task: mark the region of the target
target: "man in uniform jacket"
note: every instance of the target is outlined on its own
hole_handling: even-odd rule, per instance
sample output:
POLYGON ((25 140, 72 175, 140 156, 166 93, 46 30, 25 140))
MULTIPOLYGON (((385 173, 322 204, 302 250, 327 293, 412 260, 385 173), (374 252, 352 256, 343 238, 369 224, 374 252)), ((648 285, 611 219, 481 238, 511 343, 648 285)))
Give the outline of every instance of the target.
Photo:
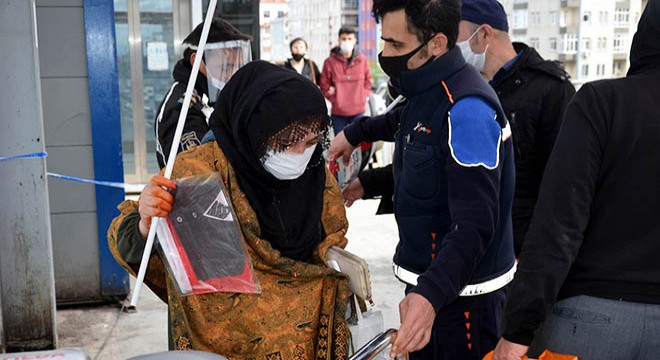
MULTIPOLYGON (((378 61, 397 89, 407 100, 406 104, 378 118, 363 136, 364 140, 395 140, 394 177, 394 210, 399 230, 399 240, 394 257, 394 275, 406 284, 406 296, 399 305, 401 322, 391 355, 410 353, 410 359, 480 359, 494 347, 499 337, 500 320, 505 298, 505 286, 511 279, 515 270, 511 221, 514 181, 513 147, 506 118, 495 93, 475 68, 466 63, 456 43, 460 18, 460 2, 456 0, 429 1, 425 0, 376 0, 373 7, 374 17, 382 22, 382 38, 385 43, 378 61)), ((333 141, 330 151, 346 155, 353 148, 340 133, 333 141)))

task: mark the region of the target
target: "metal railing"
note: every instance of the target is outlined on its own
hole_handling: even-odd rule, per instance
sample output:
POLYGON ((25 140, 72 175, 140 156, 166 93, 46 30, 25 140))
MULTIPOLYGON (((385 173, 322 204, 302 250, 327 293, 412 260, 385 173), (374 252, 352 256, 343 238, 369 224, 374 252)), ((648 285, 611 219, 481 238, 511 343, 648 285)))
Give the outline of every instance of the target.
POLYGON ((397 332, 398 331, 394 329, 390 329, 381 333, 361 348, 354 353, 348 360, 369 360, 373 359, 383 351, 394 341, 397 332))

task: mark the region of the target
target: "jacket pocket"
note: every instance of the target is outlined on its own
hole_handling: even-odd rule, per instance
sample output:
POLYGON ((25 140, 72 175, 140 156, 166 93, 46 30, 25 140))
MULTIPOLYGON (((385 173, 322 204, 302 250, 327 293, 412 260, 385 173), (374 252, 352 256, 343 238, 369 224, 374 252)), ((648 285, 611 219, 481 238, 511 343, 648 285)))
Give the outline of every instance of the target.
POLYGON ((404 184, 406 191, 413 197, 421 200, 432 198, 437 192, 439 173, 440 172, 438 159, 434 155, 433 146, 413 143, 408 143, 403 150, 403 170, 404 184))

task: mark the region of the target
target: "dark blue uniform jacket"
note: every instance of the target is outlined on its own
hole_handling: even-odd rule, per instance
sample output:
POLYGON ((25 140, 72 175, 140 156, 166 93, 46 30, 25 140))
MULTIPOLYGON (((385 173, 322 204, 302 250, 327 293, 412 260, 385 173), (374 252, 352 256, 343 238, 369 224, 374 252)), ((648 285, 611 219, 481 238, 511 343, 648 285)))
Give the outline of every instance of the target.
POLYGON ((456 47, 440 58, 418 69, 401 73, 397 87, 409 102, 403 107, 383 116, 363 120, 345 132, 348 140, 359 138, 366 140, 396 140, 394 167, 395 187, 394 204, 400 239, 394 258, 395 263, 410 271, 420 274, 418 285, 411 290, 422 295, 431 302, 436 310, 455 299, 465 285, 482 282, 497 277, 510 269, 514 263, 511 217, 511 210, 514 186, 514 164, 512 143, 507 122, 496 95, 475 68, 466 64, 459 49, 456 47))

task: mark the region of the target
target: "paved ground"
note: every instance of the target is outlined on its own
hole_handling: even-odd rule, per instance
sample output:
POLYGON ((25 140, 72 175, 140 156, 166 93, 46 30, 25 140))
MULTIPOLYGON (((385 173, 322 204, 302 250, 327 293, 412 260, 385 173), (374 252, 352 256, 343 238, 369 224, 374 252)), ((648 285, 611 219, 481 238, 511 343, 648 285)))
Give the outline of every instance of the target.
MULTIPOLYGON (((58 347, 80 347, 94 360, 112 360, 125 359, 138 355, 163 351, 167 350, 167 320, 166 305, 153 295, 147 287, 143 287, 137 311, 133 313, 122 312, 118 306, 89 307, 62 309, 58 310, 57 315, 58 347)), ((357 201, 347 212, 350 225, 348 235, 349 241, 348 250, 364 258, 369 264, 375 303, 375 310, 381 310, 384 317, 385 328, 397 328, 399 323, 398 318, 398 303, 403 296, 403 285, 394 279, 391 268, 391 261, 397 239, 396 225, 392 215, 374 215, 378 204, 377 200, 357 201)))

